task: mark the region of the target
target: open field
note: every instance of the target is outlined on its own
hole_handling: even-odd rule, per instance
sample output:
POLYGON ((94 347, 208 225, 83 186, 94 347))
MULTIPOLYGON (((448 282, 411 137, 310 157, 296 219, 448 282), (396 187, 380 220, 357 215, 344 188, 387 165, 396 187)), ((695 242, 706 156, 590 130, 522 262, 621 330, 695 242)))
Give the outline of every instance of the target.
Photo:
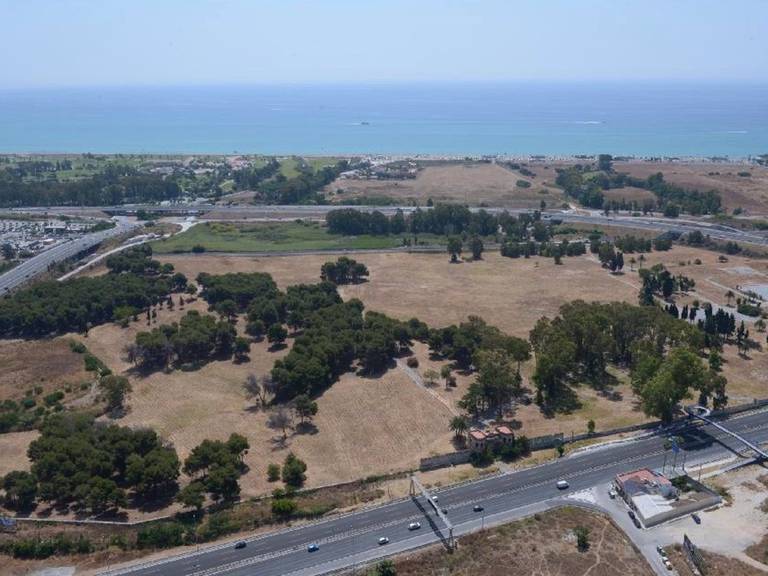
POLYGON ((626 172, 636 177, 644 178, 661 171, 666 180, 684 187, 703 191, 716 190, 721 193, 724 206, 728 212, 741 206, 749 214, 768 214, 768 168, 750 165, 703 163, 637 162, 614 162, 614 169, 620 172, 626 172), (748 172, 750 176, 739 176, 738 172, 748 172))
POLYGON ((363 180, 339 179, 327 186, 326 194, 335 204, 362 197, 389 197, 402 204, 416 203, 424 205, 430 197, 435 202, 459 202, 474 206, 481 205, 501 206, 519 208, 539 208, 541 200, 545 200, 548 206, 559 206, 564 200, 562 191, 552 186, 545 186, 544 182, 554 184, 554 176, 548 180, 535 169, 536 178, 529 178, 499 165, 482 163, 449 164, 428 166, 420 171, 415 179, 393 180, 363 180), (517 185, 518 179, 532 183, 528 189, 517 185), (342 193, 336 193, 341 188, 342 193))
POLYGON ((396 574, 404 576, 428 575, 439 576, 489 576, 502 573, 524 576, 567 576, 606 575, 643 576, 653 574, 644 559, 633 547, 626 536, 604 516, 577 508, 562 508, 509 524, 460 538, 458 550, 452 554, 446 554, 443 548, 433 548, 395 558, 396 574), (573 530, 578 527, 589 528, 590 548, 584 552, 578 551, 573 530))
POLYGON ((325 228, 316 223, 264 223, 241 225, 222 223, 203 223, 171 238, 151 243, 155 253, 191 252, 194 246, 199 245, 212 252, 267 252, 336 249, 369 249, 392 248, 402 245, 402 238, 395 236, 345 236, 329 234, 325 228))
MULTIPOLYGON (((563 259, 563 266, 555 266, 551 258, 509 259, 494 253, 485 253, 483 261, 449 264, 447 256, 436 254, 380 254, 370 253, 355 256, 367 265, 371 273, 369 283, 339 288, 344 298, 360 298, 368 308, 402 319, 416 317, 436 327, 462 322, 470 315, 478 315, 508 333, 525 337, 541 316, 554 316, 562 304, 574 299, 605 301, 620 300, 636 304, 640 283, 637 271, 639 254, 626 255, 624 274, 612 275, 603 269, 592 255, 563 259), (629 263, 632 257, 637 261, 634 266, 629 263)), ((768 282, 768 260, 730 256, 727 263, 719 262, 719 254, 696 248, 676 246, 672 251, 646 253, 644 267, 663 262, 674 274, 682 273, 696 280, 696 289, 687 296, 677 298, 682 302, 697 299, 726 305, 725 291, 747 284, 768 282)), ((331 257, 320 255, 281 257, 194 256, 174 255, 163 256, 161 261, 173 263, 176 269, 192 277, 202 270, 217 273, 240 271, 262 271, 271 273, 281 287, 296 283, 318 281, 321 265, 331 257)), ((765 337, 753 330, 753 337, 763 343, 763 350, 752 350, 748 359, 738 357, 733 346, 726 346, 724 373, 729 380, 729 395, 733 403, 768 396, 768 355, 765 351, 765 337)), ((625 418, 616 412, 617 422, 625 418)))
POLYGON ((84 368, 83 356, 72 351, 66 338, 56 338, 51 340, 41 341, 0 340, 0 402, 7 399, 19 400, 24 397, 25 393, 36 388, 42 388, 41 396, 68 385, 77 388, 83 382, 90 382, 93 378, 84 368))

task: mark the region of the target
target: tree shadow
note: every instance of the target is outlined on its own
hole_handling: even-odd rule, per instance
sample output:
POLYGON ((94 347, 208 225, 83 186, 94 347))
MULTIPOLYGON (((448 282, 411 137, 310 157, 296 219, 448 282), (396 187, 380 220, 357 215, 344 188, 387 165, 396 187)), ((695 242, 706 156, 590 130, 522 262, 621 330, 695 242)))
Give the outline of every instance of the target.
POLYGON ((233 358, 233 363, 237 365, 239 365, 250 362, 251 360, 250 355, 246 354, 241 356, 236 356, 236 354, 233 358))
POLYGON ((313 422, 309 421, 301 422, 294 429, 293 435, 316 435, 319 431, 317 427, 313 422))
POLYGON ((282 343, 274 343, 269 346, 268 349, 269 352, 276 352, 284 349, 287 348, 287 344, 284 342, 280 342, 282 343))
POLYGON ((166 492, 161 494, 146 497, 141 495, 133 495, 129 502, 129 507, 137 509, 143 512, 154 512, 165 508, 171 505, 174 501, 174 495, 178 490, 178 484, 175 482, 175 489, 166 492))

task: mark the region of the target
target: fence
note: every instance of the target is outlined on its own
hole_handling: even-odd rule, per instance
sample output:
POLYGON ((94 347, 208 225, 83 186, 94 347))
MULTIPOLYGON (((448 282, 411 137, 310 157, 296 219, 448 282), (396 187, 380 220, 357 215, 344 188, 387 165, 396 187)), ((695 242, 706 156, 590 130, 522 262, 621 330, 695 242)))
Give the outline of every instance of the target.
POLYGON ((706 565, 697 547, 692 542, 686 534, 684 534, 683 547, 687 560, 702 576, 706 576, 706 565))

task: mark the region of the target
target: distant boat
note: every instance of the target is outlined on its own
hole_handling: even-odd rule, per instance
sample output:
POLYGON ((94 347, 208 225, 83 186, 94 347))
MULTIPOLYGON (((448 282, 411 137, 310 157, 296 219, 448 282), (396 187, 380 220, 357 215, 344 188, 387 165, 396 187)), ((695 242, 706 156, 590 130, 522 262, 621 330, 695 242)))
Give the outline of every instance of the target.
POLYGON ((370 122, 366 121, 363 121, 361 122, 360 123, 361 126, 366 126, 370 125, 370 122))

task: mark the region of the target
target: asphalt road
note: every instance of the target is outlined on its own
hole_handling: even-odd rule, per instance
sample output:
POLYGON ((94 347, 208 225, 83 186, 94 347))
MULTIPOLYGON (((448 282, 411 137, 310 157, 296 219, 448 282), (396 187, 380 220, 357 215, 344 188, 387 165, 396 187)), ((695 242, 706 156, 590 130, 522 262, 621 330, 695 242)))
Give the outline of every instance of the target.
MULTIPOLYGON (((422 497, 415 499, 409 498, 350 514, 250 539, 245 548, 237 549, 230 543, 149 564, 108 572, 114 574, 179 576, 183 575, 210 576, 221 574, 229 576, 274 576, 291 574, 305 576, 327 573, 380 557, 438 542, 446 537, 441 522, 422 497), (413 521, 422 522, 421 530, 408 531, 408 524, 413 521), (306 548, 311 543, 319 544, 319 550, 311 553, 306 548), (388 544, 378 545, 381 535, 390 539, 388 544)), ((664 435, 652 436, 587 450, 543 465, 481 480, 438 491, 439 505, 447 510, 456 536, 479 528, 481 523, 489 525, 553 506, 569 493, 607 484, 618 473, 642 467, 661 468, 665 458, 664 435), (562 478, 570 483, 568 490, 558 491, 555 485, 562 478), (485 507, 482 513, 472 511, 476 502, 485 507)), ((711 427, 690 426, 682 429, 688 440, 685 449, 688 465, 720 459, 743 449, 736 440, 711 427)), ((727 420, 727 426, 756 443, 768 442, 768 411, 758 411, 727 420)), ((667 465, 672 461, 672 453, 667 453, 667 465)))
POLYGON ((129 223, 119 222, 114 228, 93 233, 52 247, 23 262, 0 276, 0 295, 7 293, 47 270, 52 265, 72 257, 98 244, 107 239, 129 231, 134 225, 129 223))

